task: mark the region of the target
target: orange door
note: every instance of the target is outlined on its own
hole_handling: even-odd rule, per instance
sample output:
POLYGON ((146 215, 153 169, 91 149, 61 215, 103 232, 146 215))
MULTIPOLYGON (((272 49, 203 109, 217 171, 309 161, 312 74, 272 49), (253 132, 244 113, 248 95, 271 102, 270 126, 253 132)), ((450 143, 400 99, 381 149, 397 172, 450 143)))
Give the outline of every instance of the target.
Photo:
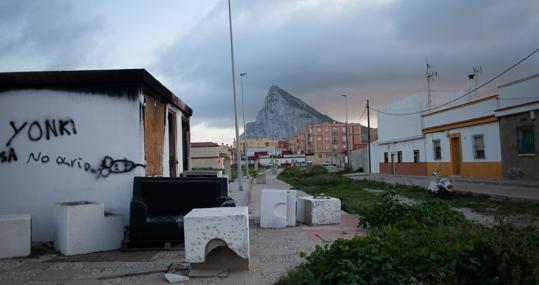
POLYGON ((450 140, 450 144, 451 160, 453 175, 461 175, 462 154, 461 149, 461 140, 460 133, 459 135, 451 137, 450 140))

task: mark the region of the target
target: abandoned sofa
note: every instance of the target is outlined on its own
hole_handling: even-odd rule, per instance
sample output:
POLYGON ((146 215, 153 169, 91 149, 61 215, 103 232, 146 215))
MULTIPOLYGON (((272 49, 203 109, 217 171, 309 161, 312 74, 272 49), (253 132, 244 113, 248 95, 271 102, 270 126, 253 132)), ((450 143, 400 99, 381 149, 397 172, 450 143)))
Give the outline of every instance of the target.
POLYGON ((235 206, 233 200, 228 197, 228 186, 226 178, 211 177, 135 177, 133 195, 130 206, 129 240, 133 242, 184 241, 183 217, 195 208, 226 207, 235 206))

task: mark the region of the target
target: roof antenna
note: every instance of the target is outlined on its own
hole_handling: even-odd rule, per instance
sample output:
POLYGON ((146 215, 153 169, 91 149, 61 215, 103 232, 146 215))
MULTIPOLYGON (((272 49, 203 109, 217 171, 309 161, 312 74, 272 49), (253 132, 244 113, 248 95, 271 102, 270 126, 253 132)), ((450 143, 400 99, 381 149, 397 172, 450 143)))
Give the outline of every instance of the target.
MULTIPOLYGON (((468 75, 468 78, 469 80, 474 79, 475 81, 475 86, 473 90, 475 90, 473 95, 477 97, 478 94, 477 90, 478 86, 478 81, 479 77, 483 72, 482 66, 480 65, 475 65, 477 66, 473 66, 473 74, 468 75)), ((472 98, 472 92, 470 92, 468 98, 470 102, 472 98)))
POLYGON ((434 78, 432 78, 437 76, 437 72, 434 72, 431 70, 432 68, 428 61, 428 56, 426 59, 426 72, 425 76, 427 80, 427 88, 428 102, 428 106, 431 106, 432 101, 431 98, 430 81, 431 79, 434 80, 434 78))

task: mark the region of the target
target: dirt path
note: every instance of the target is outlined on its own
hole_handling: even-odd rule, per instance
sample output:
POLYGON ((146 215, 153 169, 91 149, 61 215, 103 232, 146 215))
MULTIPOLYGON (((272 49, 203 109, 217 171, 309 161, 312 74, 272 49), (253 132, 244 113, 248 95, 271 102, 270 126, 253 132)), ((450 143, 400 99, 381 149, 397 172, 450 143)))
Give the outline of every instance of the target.
MULTIPOLYGON (((539 229, 539 221, 537 218, 526 215, 513 215, 504 217, 501 219, 495 216, 491 215, 486 215, 478 212, 470 208, 460 207, 461 208, 452 207, 452 209, 461 213, 468 219, 476 223, 481 224, 487 226, 492 226, 500 222, 510 223, 519 226, 534 226, 539 229)), ((413 205, 418 204, 423 202, 423 201, 416 199, 409 198, 401 195, 396 195, 397 200, 404 204, 413 205)), ((375 189, 368 189, 366 188, 362 190, 373 193, 380 195, 385 194, 385 190, 375 189)))

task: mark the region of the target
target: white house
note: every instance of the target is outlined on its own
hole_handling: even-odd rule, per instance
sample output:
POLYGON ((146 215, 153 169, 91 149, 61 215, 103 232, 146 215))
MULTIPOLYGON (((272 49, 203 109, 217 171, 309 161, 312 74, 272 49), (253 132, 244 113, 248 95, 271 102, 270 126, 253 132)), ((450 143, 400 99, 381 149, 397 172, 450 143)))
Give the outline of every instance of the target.
POLYGON ((144 69, 108 70, 0 73, 0 176, 2 183, 0 190, 0 214, 11 214, 28 213, 32 215, 32 239, 36 241, 47 241, 53 239, 53 207, 55 203, 86 200, 104 203, 107 210, 123 215, 125 225, 129 219, 129 210, 134 176, 175 176, 189 168, 189 119, 193 111, 144 69))
MULTIPOLYGON (((462 91, 433 91, 431 94, 431 105, 428 104, 428 96, 426 92, 417 92, 380 108, 377 114, 378 126, 378 148, 373 147, 372 152, 378 152, 376 156, 379 160, 379 172, 387 174, 427 175, 427 167, 425 137, 423 133, 424 124, 423 119, 424 110, 430 109, 434 106, 438 106, 461 96, 465 93, 462 91)), ((462 100, 457 100, 454 104, 462 100)))

